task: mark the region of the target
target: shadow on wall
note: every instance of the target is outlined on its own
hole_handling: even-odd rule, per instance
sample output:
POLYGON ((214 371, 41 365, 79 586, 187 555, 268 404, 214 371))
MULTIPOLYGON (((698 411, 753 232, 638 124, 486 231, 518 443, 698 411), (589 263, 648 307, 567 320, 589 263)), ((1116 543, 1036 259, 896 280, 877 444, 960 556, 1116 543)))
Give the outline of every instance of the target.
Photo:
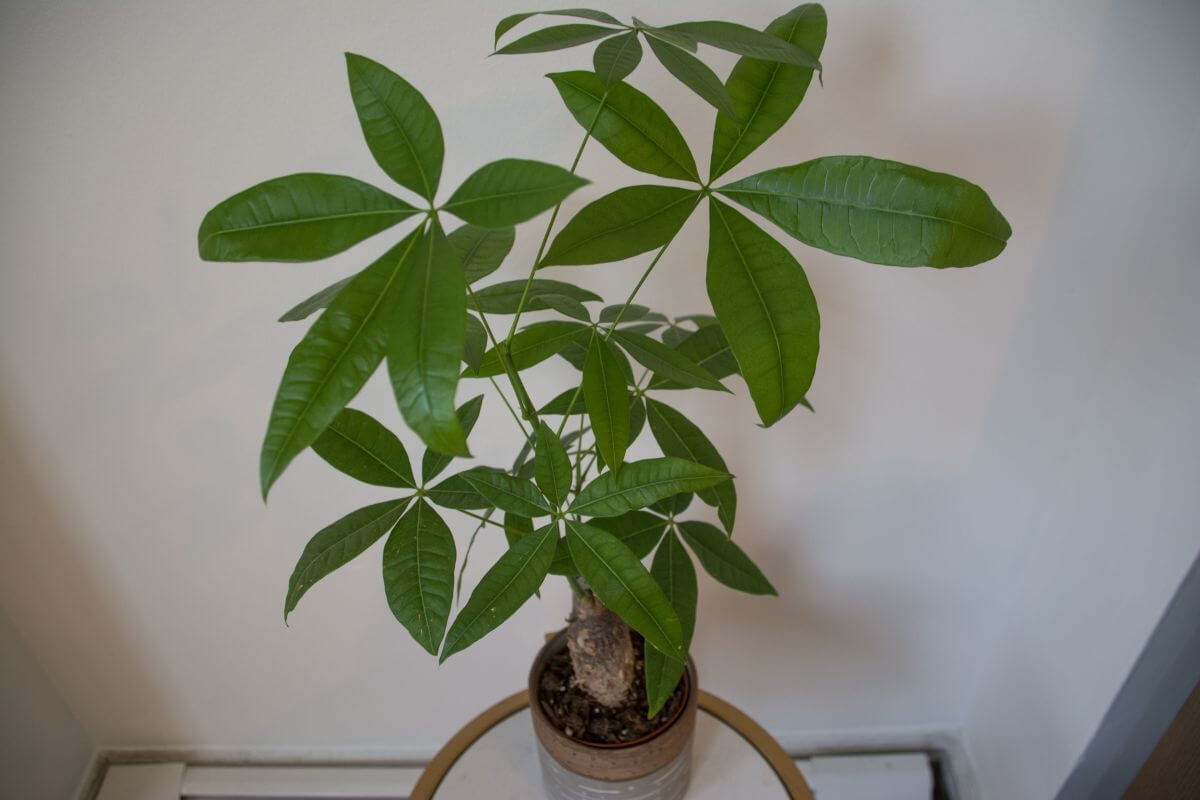
MULTIPOLYGON (((41 664, 72 664, 87 658, 87 670, 58 671, 47 676, 90 738, 97 729, 131 732, 136 740, 151 746, 153 733, 141 720, 154 719, 156 727, 173 718, 170 696, 155 673, 147 641, 134 635, 126 614, 103 574, 103 535, 88 536, 76 523, 65 494, 57 491, 48 476, 55 474, 33 449, 11 398, 0 392, 0 439, 5 445, 5 457, 0 463, 0 545, 6 555, 0 561, 0 606, 41 664)), ((56 754, 47 753, 26 765, 31 771, 56 754)))
POLYGON ((93 751, 92 744, 5 615, 0 611, 0 706, 4 711, 0 721, 0 797, 34 800, 72 797, 87 767, 93 751))

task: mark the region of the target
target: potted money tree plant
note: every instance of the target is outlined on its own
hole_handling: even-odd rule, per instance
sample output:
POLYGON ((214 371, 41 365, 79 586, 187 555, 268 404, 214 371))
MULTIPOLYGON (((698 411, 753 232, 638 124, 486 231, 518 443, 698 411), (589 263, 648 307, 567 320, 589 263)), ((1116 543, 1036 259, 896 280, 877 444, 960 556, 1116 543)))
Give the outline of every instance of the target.
POLYGON ((567 580, 575 596, 568 626, 539 652, 530 675, 531 704, 548 790, 556 798, 602 788, 610 796, 679 797, 685 789, 697 691, 689 651, 697 608, 696 562, 717 581, 740 592, 775 594, 774 587, 733 538, 737 500, 732 470, 698 425, 675 408, 671 397, 682 390, 729 391, 740 375, 762 426, 772 426, 806 400, 819 353, 819 307, 793 251, 755 221, 763 217, 804 245, 871 263, 907 267, 966 267, 992 259, 1004 249, 1011 228, 983 190, 962 178, 864 155, 820 156, 730 180, 727 174, 786 123, 820 72, 827 18, 821 5, 805 3, 758 29, 720 20, 656 25, 586 9, 523 13, 504 18, 495 29, 497 54, 531 54, 596 42, 590 68, 550 74, 548 83, 583 130, 569 166, 506 157, 483 165, 446 196, 438 194, 443 158, 441 123, 423 94, 390 69, 362 55, 346 54, 351 97, 367 145, 382 171, 406 191, 407 199, 351 177, 308 172, 264 181, 219 203, 204 217, 198 233, 200 258, 219 261, 311 261, 332 255, 396 225, 409 229, 384 255, 287 311, 282 321, 298 321, 320 312, 290 355, 271 411, 259 468, 264 497, 291 461, 308 447, 341 472, 400 495, 353 511, 317 532, 302 552, 286 591, 285 618, 316 582, 384 537, 381 577, 388 606, 420 647, 443 661, 495 630, 552 578, 567 580), (687 219, 698 212, 708 219, 708 256, 702 271, 712 308, 672 318, 634 302, 687 219), (701 170, 683 134, 653 99, 629 83, 646 50, 715 112, 709 168, 701 170), (471 465, 469 443, 485 394, 455 405, 460 382, 478 380, 509 410, 520 441, 510 464, 471 465), (507 548, 452 614, 456 569, 465 559, 444 517, 465 514, 483 531, 507 537, 507 548), (593 142, 648 178, 635 186, 596 187, 596 198, 556 228, 561 201, 588 182, 574 173, 585 148, 593 142), (418 474, 401 439, 374 418, 347 405, 385 360, 401 419, 425 445, 418 474), (640 277, 620 303, 599 307, 603 299, 571 282, 572 268, 636 258, 646 259, 640 277), (516 226, 547 213, 536 256, 518 280, 489 281, 513 246, 516 226), (531 397, 521 374, 555 355, 573 365, 575 378, 554 397, 531 397), (741 56, 724 82, 703 62, 701 45, 741 56), (627 448, 647 427, 662 456, 627 461, 627 448), (539 13, 569 18, 518 37, 509 31, 539 13), (716 525, 694 512, 705 505, 715 509, 716 525))

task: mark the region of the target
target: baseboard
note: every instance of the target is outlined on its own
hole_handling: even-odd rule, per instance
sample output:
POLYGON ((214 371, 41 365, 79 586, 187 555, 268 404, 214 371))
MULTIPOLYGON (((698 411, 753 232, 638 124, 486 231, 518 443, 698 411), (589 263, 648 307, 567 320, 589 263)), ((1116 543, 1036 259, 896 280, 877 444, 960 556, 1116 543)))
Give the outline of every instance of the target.
MULTIPOLYGON (((348 770, 358 769, 365 775, 386 769, 388 784, 394 788, 406 775, 414 779, 433 753, 415 748, 402 750, 378 748, 366 749, 257 748, 253 749, 143 747, 139 748, 108 748, 97 751, 91 768, 81 787, 78 800, 97 800, 108 767, 147 764, 178 763, 188 765, 191 774, 213 784, 245 779, 245 772, 239 774, 236 768, 253 767, 258 777, 285 786, 272 772, 274 768, 313 768, 330 767, 348 770)), ((803 731, 775 732, 776 737, 787 752, 799 760, 865 756, 876 754, 926 754, 939 778, 946 800, 977 800, 969 764, 957 732, 943 729, 895 729, 891 730, 803 731)), ((283 776, 287 770, 274 770, 283 776)))
POLYGON ((979 793, 970 761, 963 743, 960 729, 947 727, 904 727, 900 728, 770 731, 784 749, 795 758, 831 755, 863 755, 880 753, 925 752, 940 770, 940 777, 948 800, 979 800, 979 793))

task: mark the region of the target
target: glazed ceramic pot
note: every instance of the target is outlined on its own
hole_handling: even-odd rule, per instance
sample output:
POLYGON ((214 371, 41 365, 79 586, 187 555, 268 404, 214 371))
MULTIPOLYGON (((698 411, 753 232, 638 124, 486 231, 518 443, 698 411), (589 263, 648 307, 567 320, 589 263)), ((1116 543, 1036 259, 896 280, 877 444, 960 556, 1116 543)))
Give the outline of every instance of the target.
POLYGON ((549 658, 566 648, 565 631, 549 639, 535 659, 529 675, 530 707, 546 793, 549 800, 680 800, 686 791, 691 773, 691 750, 699 695, 695 666, 689 657, 683 677, 686 696, 677 713, 659 729, 630 743, 618 745, 589 744, 568 736, 554 725, 538 701, 538 689, 544 665, 549 658))

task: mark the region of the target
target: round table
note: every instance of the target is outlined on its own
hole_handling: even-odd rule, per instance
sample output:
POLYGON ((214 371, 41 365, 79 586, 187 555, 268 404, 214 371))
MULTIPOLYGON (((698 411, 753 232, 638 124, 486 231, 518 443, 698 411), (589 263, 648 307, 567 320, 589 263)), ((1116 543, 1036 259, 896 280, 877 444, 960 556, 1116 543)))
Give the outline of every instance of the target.
MULTIPOLYGON (((529 800, 543 796, 527 691, 518 692, 490 707, 457 732, 426 767, 409 800, 475 800, 484 796, 492 800, 529 800)), ((737 708, 707 692, 701 690, 693 746, 693 770, 688 796, 689 800, 741 797, 761 800, 814 800, 812 792, 792 760, 765 730, 737 708)))

